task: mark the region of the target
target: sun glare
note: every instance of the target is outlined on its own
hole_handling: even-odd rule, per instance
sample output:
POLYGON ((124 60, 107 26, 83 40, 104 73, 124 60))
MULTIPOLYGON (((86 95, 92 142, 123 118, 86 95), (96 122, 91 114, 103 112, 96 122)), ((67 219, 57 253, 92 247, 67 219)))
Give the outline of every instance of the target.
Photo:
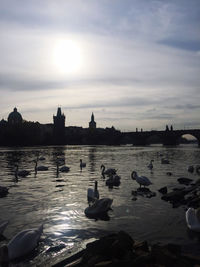
POLYGON ((77 74, 81 69, 83 62, 82 54, 80 46, 75 41, 68 39, 63 39, 56 42, 53 53, 53 60, 54 68, 55 66, 57 72, 63 74, 77 74))

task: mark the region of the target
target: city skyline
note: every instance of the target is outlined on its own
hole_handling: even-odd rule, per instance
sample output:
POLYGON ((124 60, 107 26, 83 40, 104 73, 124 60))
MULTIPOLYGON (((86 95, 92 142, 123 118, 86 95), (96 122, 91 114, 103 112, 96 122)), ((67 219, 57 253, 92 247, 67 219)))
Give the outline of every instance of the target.
POLYGON ((88 122, 93 111, 98 127, 114 127, 122 131, 129 131, 142 128, 146 130, 157 129, 164 129, 166 124, 179 128, 189 127, 194 128, 200 127, 199 113, 200 109, 199 79, 200 67, 200 2, 196 0, 156 1, 137 0, 133 1, 80 1, 21 1, 12 0, 0 2, 0 33, 1 37, 0 52, 1 57, 0 72, 0 89, 2 97, 0 103, 0 117, 6 119, 15 105, 26 120, 44 123, 51 123, 56 110, 59 105, 66 116, 66 126, 70 125, 88 127, 88 122))

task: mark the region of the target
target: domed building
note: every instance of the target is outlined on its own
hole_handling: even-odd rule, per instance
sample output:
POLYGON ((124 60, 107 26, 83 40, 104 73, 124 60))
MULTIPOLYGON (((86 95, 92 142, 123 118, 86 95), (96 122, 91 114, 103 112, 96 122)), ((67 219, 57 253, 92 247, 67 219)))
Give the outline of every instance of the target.
POLYGON ((10 113, 8 117, 8 123, 11 124, 21 124, 23 120, 21 114, 18 112, 16 106, 13 111, 13 112, 10 113))

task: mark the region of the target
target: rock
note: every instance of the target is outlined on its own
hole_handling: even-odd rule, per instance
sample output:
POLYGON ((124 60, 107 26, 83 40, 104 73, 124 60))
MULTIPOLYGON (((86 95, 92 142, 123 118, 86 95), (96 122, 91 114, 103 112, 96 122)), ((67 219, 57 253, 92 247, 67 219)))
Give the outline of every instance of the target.
POLYGON ((181 177, 182 178, 178 178, 177 180, 180 184, 189 185, 193 180, 189 178, 181 177))
POLYGON ((158 190, 158 191, 163 194, 166 194, 167 192, 167 187, 166 186, 161 188, 158 190))

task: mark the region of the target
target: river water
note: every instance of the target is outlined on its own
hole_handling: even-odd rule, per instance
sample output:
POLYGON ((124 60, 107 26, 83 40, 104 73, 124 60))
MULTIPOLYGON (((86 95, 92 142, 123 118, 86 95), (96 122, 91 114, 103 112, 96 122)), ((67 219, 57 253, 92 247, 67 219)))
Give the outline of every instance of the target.
POLYGON ((172 242, 192 247, 196 250, 200 250, 199 236, 187 229, 185 218, 185 207, 173 208, 170 203, 161 200, 161 195, 157 190, 166 185, 169 189, 179 186, 177 181, 178 177, 187 177, 196 180, 200 178, 199 174, 190 174, 187 170, 189 165, 200 164, 200 148, 196 145, 183 145, 176 147, 165 147, 158 145, 143 147, 136 147, 128 146, 58 146, 15 148, 0 148, 0 186, 9 186, 9 194, 5 197, 0 199, 0 222, 9 219, 9 223, 4 233, 5 239, 1 238, 0 245, 9 241, 15 234, 24 229, 39 227, 40 223, 44 223, 44 233, 36 251, 27 258, 22 260, 21 266, 27 266, 39 264, 64 252, 71 252, 72 248, 83 246, 88 242, 113 231, 126 230, 134 239, 145 240, 151 243, 159 242, 164 243, 172 242), (89 187, 93 188, 97 179, 100 198, 108 197, 113 199, 112 210, 108 212, 109 220, 100 220, 88 219, 83 212, 88 205, 87 200, 87 191, 89 187), (156 197, 148 198, 139 195, 136 201, 132 200, 132 190, 138 189, 138 184, 131 179, 131 173, 135 169, 139 175, 147 176, 153 183, 150 187, 151 191, 156 193, 156 197), (102 178, 100 167, 102 163, 108 168, 116 168, 118 173, 121 177, 121 183, 119 187, 108 188, 105 184, 105 179, 102 178), (65 165, 70 167, 70 172, 56 175, 56 161, 58 157, 65 158, 65 165), (16 163, 20 170, 25 169, 31 171, 31 175, 25 178, 21 178, 16 182, 14 173, 16 163), (39 161, 38 165, 44 165, 49 167, 48 171, 40 171, 35 175, 34 168, 37 155, 45 157, 44 161, 39 161), (161 155, 169 160, 170 164, 161 164, 161 155), (154 167, 151 172, 147 167, 152 158, 154 167), (80 170, 80 158, 86 163, 86 167, 80 170), (172 172, 172 176, 166 176, 168 171, 172 172))

